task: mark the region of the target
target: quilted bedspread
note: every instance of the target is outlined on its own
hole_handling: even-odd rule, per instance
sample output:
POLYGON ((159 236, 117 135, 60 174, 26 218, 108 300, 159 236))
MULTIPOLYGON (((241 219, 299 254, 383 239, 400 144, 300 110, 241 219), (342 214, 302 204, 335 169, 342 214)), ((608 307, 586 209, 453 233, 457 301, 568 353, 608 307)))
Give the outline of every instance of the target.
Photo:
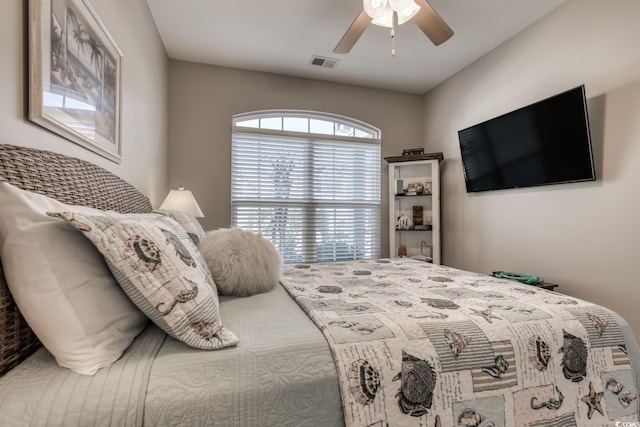
POLYGON ((145 414, 145 398, 149 375, 156 354, 166 339, 166 334, 153 325, 149 325, 125 352, 121 358, 108 368, 101 369, 95 376, 83 375, 58 367, 53 356, 42 347, 29 358, 0 379, 0 426, 20 427, 25 426, 113 426, 129 427, 142 426, 145 414))
POLYGON ((625 321, 609 310, 595 304, 531 286, 409 259, 384 260, 294 265, 285 266, 283 285, 323 332, 333 352, 340 381, 345 421, 348 426, 567 426, 616 425, 615 421, 638 421, 638 348, 625 321))
POLYGON ((170 337, 152 324, 134 341, 123 357, 110 367, 101 370, 94 376, 81 375, 59 367, 51 355, 43 347, 0 380, 0 427, 55 426, 99 427, 104 426, 182 426, 186 427, 209 426, 238 427, 258 426, 333 427, 343 424, 338 378, 330 350, 321 332, 280 286, 269 292, 244 298, 220 296, 220 310, 226 326, 241 338, 238 346, 212 351, 194 349, 170 337))

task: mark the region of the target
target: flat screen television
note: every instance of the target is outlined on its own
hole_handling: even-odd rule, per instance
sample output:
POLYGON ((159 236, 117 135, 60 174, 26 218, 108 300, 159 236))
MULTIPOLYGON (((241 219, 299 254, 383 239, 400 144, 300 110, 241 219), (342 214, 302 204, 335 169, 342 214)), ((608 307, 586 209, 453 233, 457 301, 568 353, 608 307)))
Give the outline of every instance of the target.
POLYGON ((595 174, 584 85, 575 88, 459 131, 458 135, 467 192, 476 192, 596 180, 595 174))

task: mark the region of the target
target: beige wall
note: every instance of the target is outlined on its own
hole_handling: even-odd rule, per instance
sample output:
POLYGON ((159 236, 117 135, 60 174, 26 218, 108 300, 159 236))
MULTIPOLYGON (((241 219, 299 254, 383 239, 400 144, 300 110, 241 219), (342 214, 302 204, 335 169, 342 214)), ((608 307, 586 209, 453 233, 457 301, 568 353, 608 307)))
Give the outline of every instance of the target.
POLYGON ((560 284, 560 292, 597 302, 621 313, 633 326, 636 336, 640 338, 640 318, 637 271, 640 233, 637 220, 640 203, 640 51, 637 44, 640 39, 640 3, 636 0, 572 0, 428 93, 425 98, 425 145, 429 150, 444 151, 446 162, 443 177, 443 218, 444 264, 486 273, 496 270, 530 272, 560 284), (596 182, 470 194, 465 191, 457 134, 458 130, 584 83, 586 88, 598 178, 596 182))
MULTIPOLYGON (((401 154, 402 149, 422 145, 423 96, 405 94, 241 70, 204 65, 172 60, 170 64, 170 111, 169 182, 172 188, 183 185, 193 191, 206 216, 202 221, 205 230, 229 226, 231 217, 230 196, 231 119, 233 114, 266 109, 298 109, 328 112, 348 116, 371 124, 382 129, 382 157, 401 154)), ((388 216, 387 199, 388 188, 386 163, 382 160, 382 220, 385 225, 388 216)), ((382 256, 388 255, 388 229, 383 224, 382 256)))
POLYGON ((0 5, 0 56, 2 63, 0 72, 0 143, 4 143, 51 150, 93 162, 115 173, 131 183, 151 198, 154 205, 160 204, 167 191, 168 77, 168 59, 145 0, 90 0, 92 6, 124 55, 123 64, 122 131, 123 161, 117 164, 28 121, 27 107, 28 57, 26 24, 27 20, 27 0, 1 0, 0 5))

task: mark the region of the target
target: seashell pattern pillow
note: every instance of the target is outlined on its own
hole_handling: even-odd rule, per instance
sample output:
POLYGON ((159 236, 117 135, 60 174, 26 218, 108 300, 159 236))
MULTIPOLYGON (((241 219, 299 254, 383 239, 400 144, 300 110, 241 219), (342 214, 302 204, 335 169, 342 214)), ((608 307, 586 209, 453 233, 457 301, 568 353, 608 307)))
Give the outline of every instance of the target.
POLYGON ((167 216, 173 219, 182 226, 196 246, 197 247, 207 234, 195 216, 189 213, 180 211, 163 209, 154 211, 155 213, 167 216))
POLYGON ((75 212, 59 212, 48 214, 63 219, 85 234, 103 256, 116 279, 131 301, 157 325, 170 335, 192 347, 202 349, 216 349, 237 345, 238 339, 233 333, 223 327, 220 317, 216 285, 199 252, 185 230, 172 218, 162 215, 127 215, 106 211, 102 216, 85 215, 75 212))

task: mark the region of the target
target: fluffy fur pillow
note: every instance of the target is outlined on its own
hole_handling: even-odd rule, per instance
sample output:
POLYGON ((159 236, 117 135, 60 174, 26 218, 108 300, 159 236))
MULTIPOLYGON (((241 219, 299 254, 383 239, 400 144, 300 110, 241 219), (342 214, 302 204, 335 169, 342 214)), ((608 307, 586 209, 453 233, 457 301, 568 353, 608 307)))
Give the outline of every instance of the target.
POLYGON ((208 232, 206 237, 200 242, 199 249, 207 264, 216 283, 219 293, 225 295, 248 296, 269 291, 275 287, 280 279, 282 268, 282 259, 277 250, 271 242, 259 235, 249 231, 236 228, 215 230, 208 232))

